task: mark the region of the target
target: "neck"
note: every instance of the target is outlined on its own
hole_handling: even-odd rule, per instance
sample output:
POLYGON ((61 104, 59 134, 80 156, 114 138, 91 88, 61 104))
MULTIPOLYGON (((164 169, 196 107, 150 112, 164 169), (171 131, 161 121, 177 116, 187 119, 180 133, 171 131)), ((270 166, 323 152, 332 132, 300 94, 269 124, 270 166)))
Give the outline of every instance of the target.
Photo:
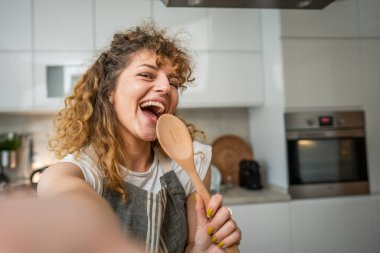
POLYGON ((124 138, 124 142, 126 146, 126 151, 128 155, 128 161, 129 159, 128 168, 129 169, 136 172, 146 172, 149 168, 153 160, 152 143, 150 142, 133 139, 128 139, 124 138))

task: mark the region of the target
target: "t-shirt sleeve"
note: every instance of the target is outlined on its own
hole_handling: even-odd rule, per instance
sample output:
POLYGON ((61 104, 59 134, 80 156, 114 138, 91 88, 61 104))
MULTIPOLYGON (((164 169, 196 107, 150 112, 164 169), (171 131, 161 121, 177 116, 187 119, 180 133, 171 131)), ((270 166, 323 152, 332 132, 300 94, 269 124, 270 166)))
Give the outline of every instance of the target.
MULTIPOLYGON (((193 142, 194 152, 194 162, 197 172, 199 176, 202 181, 204 180, 208 170, 210 166, 212 155, 212 147, 209 145, 200 143, 200 142, 195 141, 193 142)), ((184 188, 187 196, 196 191, 195 187, 192 183, 189 177, 185 171, 175 163, 176 168, 175 169, 176 173, 184 188)))
POLYGON ((85 180, 100 196, 102 195, 103 187, 103 182, 101 174, 96 165, 86 154, 82 153, 80 155, 76 157, 75 155, 70 154, 66 156, 61 160, 58 162, 68 162, 76 164, 81 170, 84 176, 85 180))

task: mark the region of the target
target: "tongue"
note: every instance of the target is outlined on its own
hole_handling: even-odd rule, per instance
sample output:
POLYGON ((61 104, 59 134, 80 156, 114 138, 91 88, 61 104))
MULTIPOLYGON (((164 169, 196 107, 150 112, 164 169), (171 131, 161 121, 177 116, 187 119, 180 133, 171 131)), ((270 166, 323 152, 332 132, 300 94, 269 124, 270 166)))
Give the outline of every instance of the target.
POLYGON ((156 121, 158 119, 156 114, 149 110, 142 110, 142 111, 145 115, 146 116, 151 119, 156 121))

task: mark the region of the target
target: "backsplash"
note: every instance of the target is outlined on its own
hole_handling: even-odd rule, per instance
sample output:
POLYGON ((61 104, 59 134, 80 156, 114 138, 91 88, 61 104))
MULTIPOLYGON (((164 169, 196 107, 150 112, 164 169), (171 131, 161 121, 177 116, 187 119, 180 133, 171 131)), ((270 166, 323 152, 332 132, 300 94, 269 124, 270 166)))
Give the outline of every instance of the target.
MULTIPOLYGON (((210 144, 218 137, 225 134, 233 134, 239 136, 248 142, 250 138, 249 131, 249 116, 247 108, 219 108, 217 109, 183 109, 178 111, 177 115, 184 119, 189 123, 193 123, 196 127, 206 133, 207 140, 206 142, 210 144)), ((54 154, 48 150, 48 139, 54 134, 53 129, 53 121, 54 115, 50 114, 37 115, 23 114, 0 114, 0 132, 6 132, 10 131, 22 133, 33 133, 34 157, 33 169, 50 164, 55 161, 54 154)))

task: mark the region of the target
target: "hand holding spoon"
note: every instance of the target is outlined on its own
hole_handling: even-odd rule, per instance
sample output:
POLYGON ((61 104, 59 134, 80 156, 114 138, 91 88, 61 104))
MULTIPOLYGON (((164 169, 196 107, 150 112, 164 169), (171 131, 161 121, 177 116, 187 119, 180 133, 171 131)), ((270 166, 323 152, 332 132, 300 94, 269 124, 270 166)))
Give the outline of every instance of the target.
MULTIPOLYGON (((199 177, 195 168, 194 161, 194 155, 192 139, 188 130, 185 124, 179 119, 173 115, 165 114, 159 117, 156 128, 157 137, 161 146, 166 153, 184 169, 189 176, 197 191, 204 201, 206 206, 209 204, 211 197, 208 191, 199 177)), ((238 253, 240 252, 236 245, 226 248, 227 253, 238 253)))

